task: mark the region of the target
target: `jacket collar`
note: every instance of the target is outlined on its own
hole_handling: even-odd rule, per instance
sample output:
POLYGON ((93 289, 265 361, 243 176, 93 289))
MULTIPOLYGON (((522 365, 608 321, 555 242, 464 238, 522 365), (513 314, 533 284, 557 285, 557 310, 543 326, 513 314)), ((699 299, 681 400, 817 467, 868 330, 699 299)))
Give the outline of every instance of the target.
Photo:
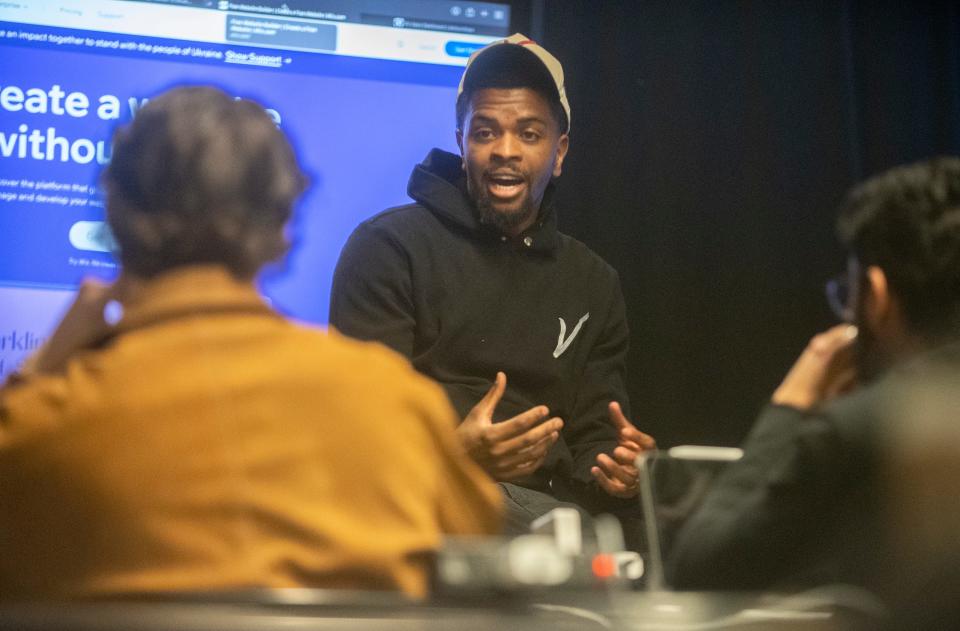
POLYGON ((467 194, 464 175, 461 166, 462 162, 460 156, 440 149, 433 149, 422 163, 415 167, 409 181, 407 191, 409 196, 426 207, 436 215, 487 240, 511 240, 524 250, 544 254, 553 254, 558 246, 557 221, 554 202, 555 188, 552 182, 546 189, 537 222, 517 237, 506 238, 496 229, 479 221, 477 209, 467 194))
POLYGON ((122 318, 111 332, 110 337, 132 330, 175 319, 203 314, 240 312, 279 317, 263 300, 251 282, 238 280, 223 267, 216 265, 193 265, 175 269, 137 285, 124 302, 124 312, 122 318))
POLYGON ((900 375, 921 375, 928 371, 953 371, 955 375, 960 365, 960 336, 953 334, 939 340, 928 348, 894 366, 889 372, 900 375))

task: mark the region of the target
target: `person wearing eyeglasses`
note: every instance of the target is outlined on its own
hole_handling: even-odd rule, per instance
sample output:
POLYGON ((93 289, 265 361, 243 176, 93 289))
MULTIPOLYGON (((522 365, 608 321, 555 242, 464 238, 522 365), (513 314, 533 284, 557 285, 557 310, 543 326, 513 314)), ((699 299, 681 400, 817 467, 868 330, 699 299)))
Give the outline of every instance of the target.
POLYGON ((960 158, 946 157, 892 169, 855 188, 847 198, 838 221, 838 234, 849 252, 847 271, 827 284, 831 305, 843 322, 814 337, 774 393, 745 442, 743 459, 731 465, 677 535, 668 558, 668 572, 675 587, 695 589, 757 589, 798 587, 839 582, 871 587, 883 570, 885 551, 883 528, 884 449, 891 448, 885 421, 894 396, 903 386, 945 366, 955 375, 960 364, 960 158))

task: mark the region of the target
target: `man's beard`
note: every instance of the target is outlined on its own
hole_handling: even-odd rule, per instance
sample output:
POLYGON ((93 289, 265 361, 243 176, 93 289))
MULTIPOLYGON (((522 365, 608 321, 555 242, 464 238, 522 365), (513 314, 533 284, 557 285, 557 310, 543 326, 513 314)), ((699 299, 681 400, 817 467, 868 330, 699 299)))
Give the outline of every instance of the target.
POLYGON ((508 211, 496 210, 494 202, 482 179, 477 183, 468 177, 468 191, 474 202, 479 213, 479 217, 482 224, 493 226, 503 233, 512 233, 518 226, 522 225, 537 214, 538 210, 534 205, 530 192, 529 184, 521 200, 519 208, 508 211))
POLYGON ((481 223, 491 225, 505 233, 509 233, 519 226, 523 224, 537 213, 529 196, 525 194, 520 208, 514 211, 506 212, 496 210, 488 196, 483 192, 476 201, 481 223))

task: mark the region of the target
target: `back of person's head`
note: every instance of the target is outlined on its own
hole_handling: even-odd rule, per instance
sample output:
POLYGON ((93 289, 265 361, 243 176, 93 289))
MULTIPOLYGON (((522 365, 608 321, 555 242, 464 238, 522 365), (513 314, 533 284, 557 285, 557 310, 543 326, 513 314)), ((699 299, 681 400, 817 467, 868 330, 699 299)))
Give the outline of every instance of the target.
POLYGON ((542 61, 533 53, 527 50, 523 46, 511 44, 492 45, 473 61, 465 73, 463 84, 463 91, 459 94, 456 104, 456 114, 457 128, 463 130, 467 111, 472 97, 477 91, 490 88, 501 89, 526 88, 540 95, 550 106, 552 115, 558 126, 559 133, 566 133, 568 129, 568 118, 561 102, 556 82, 542 61))
POLYGON ((912 333, 929 338, 954 337, 960 334, 960 158, 942 157, 927 161, 895 168, 869 180, 851 192, 840 215, 837 229, 841 239, 862 267, 877 266, 885 272, 891 291, 899 300, 912 333))
POLYGON ((237 278, 251 278, 264 264, 281 256, 288 246, 283 227, 291 216, 293 203, 305 186, 290 144, 263 108, 250 101, 235 99, 211 87, 179 87, 151 100, 137 114, 135 120, 115 134, 112 160, 101 177, 107 196, 107 218, 119 248, 119 260, 127 272, 147 278, 179 266, 210 263, 225 265, 237 278))

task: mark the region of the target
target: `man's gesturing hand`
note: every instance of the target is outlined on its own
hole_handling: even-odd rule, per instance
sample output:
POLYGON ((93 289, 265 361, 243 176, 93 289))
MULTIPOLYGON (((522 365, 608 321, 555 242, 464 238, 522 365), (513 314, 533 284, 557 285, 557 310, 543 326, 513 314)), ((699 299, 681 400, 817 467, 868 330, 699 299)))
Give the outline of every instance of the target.
POLYGON ((614 497, 629 498, 637 494, 638 471, 635 465, 637 456, 644 451, 655 449, 656 443, 652 437, 640 431, 626 418, 617 402, 610 402, 608 409, 610 422, 618 431, 618 446, 613 450, 612 457, 602 453, 597 455, 598 466, 592 467, 591 472, 601 488, 614 497))
POLYGON ((544 421, 550 411, 544 406, 537 406, 510 419, 497 423, 493 423, 493 413, 506 389, 506 377, 504 373, 498 372, 494 383, 485 396, 478 402, 459 426, 457 431, 469 454, 497 481, 510 481, 529 475, 541 465, 550 447, 557 441, 563 421, 556 417, 544 421))

